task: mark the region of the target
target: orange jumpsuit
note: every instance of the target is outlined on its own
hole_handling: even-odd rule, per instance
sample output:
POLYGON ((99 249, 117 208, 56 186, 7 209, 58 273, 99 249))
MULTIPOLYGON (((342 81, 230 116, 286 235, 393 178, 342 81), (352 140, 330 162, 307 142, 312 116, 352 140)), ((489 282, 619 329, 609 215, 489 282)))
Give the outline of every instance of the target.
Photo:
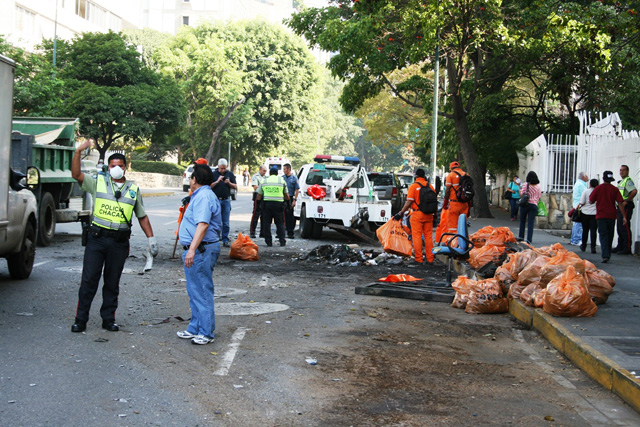
POLYGON ((461 168, 454 168, 447 176, 445 183, 446 187, 445 194, 449 193, 449 205, 447 215, 447 228, 446 232, 453 233, 457 233, 459 214, 466 214, 468 217, 469 209, 469 202, 460 202, 457 200, 456 191, 459 187, 460 177, 453 171, 457 171, 461 175, 467 175, 461 168))
POLYGON ((431 189, 435 192, 435 188, 426 182, 426 178, 418 177, 414 183, 409 187, 407 199, 413 201, 411 207, 413 211, 410 218, 412 241, 414 251, 414 255, 416 262, 423 263, 423 249, 422 238, 424 235, 425 246, 425 250, 427 262, 432 263, 435 257, 432 252, 433 244, 433 225, 434 215, 421 212, 418 207, 420 202, 419 195, 421 186, 416 183, 419 182, 424 186, 429 185, 431 189))

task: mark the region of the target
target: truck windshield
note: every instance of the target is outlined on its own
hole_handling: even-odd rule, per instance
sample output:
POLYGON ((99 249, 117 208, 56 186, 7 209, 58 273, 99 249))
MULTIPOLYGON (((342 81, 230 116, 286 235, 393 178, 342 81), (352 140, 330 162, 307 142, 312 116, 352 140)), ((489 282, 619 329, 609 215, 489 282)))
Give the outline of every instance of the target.
MULTIPOLYGON (((316 184, 320 185, 324 185, 324 180, 330 179, 335 181, 339 181, 343 179, 347 174, 351 172, 351 169, 346 169, 328 166, 323 170, 311 169, 306 179, 305 184, 312 185, 316 184)), ((359 178, 350 188, 364 188, 364 181, 362 177, 359 178)))

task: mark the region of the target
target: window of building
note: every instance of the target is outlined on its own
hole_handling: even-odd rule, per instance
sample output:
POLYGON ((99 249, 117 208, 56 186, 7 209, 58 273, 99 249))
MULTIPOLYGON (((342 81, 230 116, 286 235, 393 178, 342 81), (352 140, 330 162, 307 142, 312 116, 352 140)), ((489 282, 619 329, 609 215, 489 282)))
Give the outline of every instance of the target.
POLYGON ((87 2, 87 8, 86 19, 96 26, 107 29, 107 11, 103 8, 91 2, 87 2))
POLYGON ((76 0, 75 3, 75 14, 83 18, 86 18, 87 1, 85 0, 76 0))
POLYGON ((185 26, 189 26, 189 16, 183 16, 182 19, 182 24, 185 26))
POLYGON ((16 6, 16 29, 21 32, 27 34, 33 34, 34 28, 35 14, 19 6, 16 6))

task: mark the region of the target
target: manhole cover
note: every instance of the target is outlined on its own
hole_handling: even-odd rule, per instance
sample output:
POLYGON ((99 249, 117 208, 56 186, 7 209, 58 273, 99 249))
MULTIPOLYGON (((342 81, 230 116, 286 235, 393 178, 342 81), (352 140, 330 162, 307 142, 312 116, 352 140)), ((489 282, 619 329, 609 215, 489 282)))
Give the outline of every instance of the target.
POLYGON ((254 303, 215 303, 215 315, 257 315, 270 313, 288 310, 290 307, 284 304, 270 303, 262 303, 258 302, 254 303))
POLYGON ((636 357, 640 357, 640 338, 605 338, 601 340, 620 351, 629 356, 636 357))

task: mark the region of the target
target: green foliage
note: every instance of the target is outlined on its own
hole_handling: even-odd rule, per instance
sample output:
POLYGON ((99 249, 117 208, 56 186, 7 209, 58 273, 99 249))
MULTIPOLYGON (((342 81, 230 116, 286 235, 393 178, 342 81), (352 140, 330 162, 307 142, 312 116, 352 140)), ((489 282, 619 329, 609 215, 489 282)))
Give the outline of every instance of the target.
POLYGON ((157 50, 171 39, 171 35, 167 33, 163 33, 149 28, 145 28, 141 29, 125 29, 123 33, 124 39, 135 46, 140 50, 143 63, 148 67, 153 69, 157 69, 158 65, 153 58, 157 50))
POLYGON ((186 168, 183 166, 173 163, 157 161, 133 160, 131 163, 131 170, 137 172, 144 172, 165 174, 169 175, 182 176, 186 168))

